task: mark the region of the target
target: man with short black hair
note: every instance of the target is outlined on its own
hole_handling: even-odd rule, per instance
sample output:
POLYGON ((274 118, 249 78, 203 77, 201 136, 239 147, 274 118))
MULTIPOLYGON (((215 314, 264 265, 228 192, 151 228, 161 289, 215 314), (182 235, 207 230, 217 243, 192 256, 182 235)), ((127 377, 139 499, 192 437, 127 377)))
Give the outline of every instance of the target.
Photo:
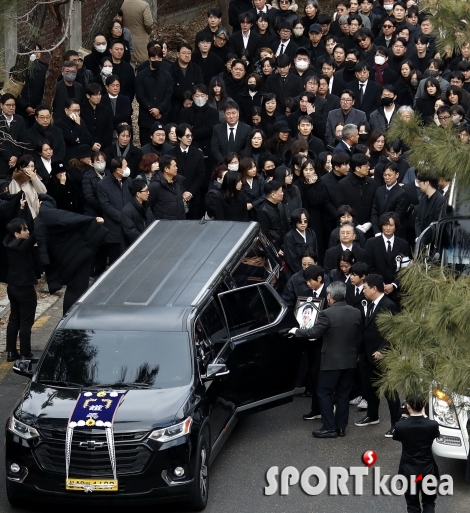
POLYGON ((213 40, 213 36, 203 31, 196 36, 196 47, 199 48, 192 53, 192 61, 196 64, 200 66, 203 78, 203 83, 208 87, 212 78, 222 73, 225 69, 223 61, 214 53, 210 51, 213 40))
POLYGON ((381 103, 381 87, 375 82, 369 79, 369 70, 366 62, 362 61, 357 64, 355 68, 355 73, 356 79, 348 83, 348 87, 355 95, 356 100, 355 103, 356 108, 364 112, 369 120, 369 118, 371 113, 379 107, 381 103))
POLYGON ((52 116, 50 107, 42 104, 37 106, 35 114, 35 122, 33 126, 26 131, 26 135, 30 142, 29 151, 33 152, 39 142, 45 139, 52 143, 54 151, 53 150, 52 162, 60 161, 64 161, 65 157, 65 143, 62 130, 52 125, 52 116))
POLYGON ((222 16, 223 16, 222 12, 219 8, 215 7, 209 9, 207 13, 207 18, 208 22, 206 26, 201 31, 197 32, 195 42, 195 46, 198 47, 198 38, 204 33, 210 36, 210 41, 213 42, 213 37, 220 26, 221 28, 222 20, 222 16))
POLYGON ((325 151, 325 147, 321 139, 314 136, 312 132, 314 127, 313 122, 311 117, 307 115, 301 115, 298 120, 298 136, 292 140, 305 140, 309 146, 309 150, 313 152, 316 157, 321 153, 325 151))
POLYGON ((109 52, 111 55, 113 66, 112 74, 118 76, 121 84, 121 93, 129 98, 131 105, 135 95, 135 71, 131 64, 123 60, 125 48, 121 40, 116 39, 109 42, 109 52))
POLYGON ((67 100, 72 99, 76 99, 79 105, 84 101, 84 90, 82 85, 76 81, 77 73, 77 66, 75 62, 71 61, 65 61, 62 67, 62 77, 63 79, 57 82, 52 108, 54 113, 55 119, 57 121, 59 117, 63 116, 65 105, 67 100))
POLYGON ((306 47, 310 54, 311 61, 316 65, 319 62, 318 59, 323 56, 327 55, 326 49, 324 44, 322 40, 322 28, 320 24, 314 22, 309 28, 308 35, 310 42, 306 47))
POLYGON ((352 124, 356 125, 356 128, 362 122, 367 121, 366 114, 362 111, 354 108, 355 100, 356 96, 353 91, 347 89, 342 92, 340 99, 340 108, 329 112, 326 125, 326 144, 333 146, 335 135, 335 130, 337 123, 352 124))
POLYGON ((113 138, 113 127, 112 114, 108 107, 101 103, 102 94, 100 85, 95 83, 89 83, 85 89, 86 101, 83 102, 81 110, 82 118, 93 140, 92 151, 98 151, 103 150, 111 146, 113 138))
POLYGON ((423 173, 418 173, 417 178, 420 190, 425 195, 420 198, 419 205, 417 209, 417 214, 415 224, 415 230, 417 237, 433 222, 438 221, 445 201, 444 196, 437 191, 438 187, 437 179, 423 173))
POLYGON ((287 228, 288 224, 284 209, 282 205, 283 194, 284 195, 281 183, 277 182, 276 179, 265 183, 265 190, 266 200, 257 208, 257 221, 259 222, 264 234, 268 238, 275 248, 280 256, 283 256, 282 248, 284 237, 287 232, 287 228))
POLYGON ((369 120, 372 130, 379 129, 385 133, 387 130, 399 107, 395 102, 397 98, 396 86, 388 84, 382 88, 381 99, 381 106, 372 112, 369 120))
POLYGON ((265 93, 276 93, 277 106, 276 110, 281 114, 284 114, 285 110, 285 100, 300 95, 303 89, 303 84, 301 78, 289 72, 291 65, 291 60, 288 55, 282 54, 277 59, 277 67, 278 73, 271 75, 267 80, 265 86, 265 93))
POLYGON ((325 272, 328 273, 337 267, 338 256, 343 252, 348 250, 352 252, 356 260, 357 261, 366 262, 366 254, 364 250, 357 245, 354 245, 355 235, 355 225, 351 222, 347 222, 340 225, 339 234, 340 243, 329 249, 325 252, 324 265, 325 272))
POLYGON ((239 58, 245 58, 250 63, 254 63, 258 58, 259 49, 261 38, 261 36, 252 30, 255 20, 255 18, 251 12, 244 12, 239 15, 239 22, 242 30, 235 32, 230 39, 229 45, 232 52, 239 58))

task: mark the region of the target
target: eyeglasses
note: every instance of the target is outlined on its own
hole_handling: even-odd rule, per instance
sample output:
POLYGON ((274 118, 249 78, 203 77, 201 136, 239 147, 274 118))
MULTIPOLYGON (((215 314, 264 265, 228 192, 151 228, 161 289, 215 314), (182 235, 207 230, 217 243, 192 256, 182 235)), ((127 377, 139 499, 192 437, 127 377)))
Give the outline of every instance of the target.
POLYGON ((395 26, 391 25, 384 25, 381 27, 386 28, 392 28, 395 26))
POLYGON ((193 134, 184 134, 184 137, 189 138, 193 138, 193 134))
POLYGON ((38 119, 46 120, 51 119, 51 115, 38 115, 38 117, 37 115, 38 119))
POLYGON ((345 99, 341 98, 340 101, 341 102, 349 103, 353 101, 352 99, 345 99))
POLYGON ((438 116, 438 119, 441 120, 446 120, 450 119, 450 116, 438 116))

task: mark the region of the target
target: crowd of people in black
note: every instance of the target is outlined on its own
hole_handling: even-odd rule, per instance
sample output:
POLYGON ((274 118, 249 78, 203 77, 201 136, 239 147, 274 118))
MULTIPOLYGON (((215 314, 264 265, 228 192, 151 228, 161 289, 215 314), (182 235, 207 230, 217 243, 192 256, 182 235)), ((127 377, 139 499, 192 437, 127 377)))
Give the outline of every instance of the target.
MULTIPOLYGON (((64 314, 88 287, 90 278, 97 278, 155 220, 258 221, 277 252, 289 279, 283 294, 288 307, 295 310, 298 297, 325 297, 327 284, 339 280, 347 285, 346 302, 362 311, 366 322, 381 310, 398 311, 400 287, 396 272, 409 261, 414 241, 438 216, 451 182, 444 176, 439 181, 416 171, 407 163, 407 147, 400 141, 387 140, 388 126, 398 116, 407 121, 418 113, 424 123, 455 127, 455 136, 468 145, 470 129, 467 124, 470 102, 470 43, 462 44, 460 55, 440 56, 430 15, 420 14, 415 1, 367 0, 338 0, 334 17, 321 12, 318 0, 307 0, 302 17, 294 1, 232 0, 228 11, 232 32, 222 26, 222 12, 214 7, 207 12, 207 25, 192 42, 178 43, 175 60, 169 60, 167 41, 151 39, 146 46, 148 60, 140 62, 134 57, 143 51, 125 28, 122 12, 116 14, 107 34, 96 34, 90 54, 82 59, 76 50, 66 51, 52 106, 41 104, 47 67, 39 43, 21 95, 4 94, 1 98, 0 176, 4 191, 0 211, 6 227, 3 256, 12 307, 7 347, 10 360, 17 358, 16 337, 20 332, 21 356, 31 355, 30 338, 35 306, 31 291, 40 272, 45 270, 51 293, 67 284, 64 314), (137 101, 139 138, 133 132, 131 115, 137 101)), ((386 344, 371 321, 371 333, 356 375, 356 404, 368 412, 356 425, 365 426, 378 423, 378 399, 370 385, 379 373, 377 363, 386 344)), ((312 408, 305 420, 319 417, 317 390, 318 344, 308 349, 307 394, 312 395, 312 408)), ((398 397, 388 397, 393 425, 386 436, 392 436, 399 409, 398 397)))

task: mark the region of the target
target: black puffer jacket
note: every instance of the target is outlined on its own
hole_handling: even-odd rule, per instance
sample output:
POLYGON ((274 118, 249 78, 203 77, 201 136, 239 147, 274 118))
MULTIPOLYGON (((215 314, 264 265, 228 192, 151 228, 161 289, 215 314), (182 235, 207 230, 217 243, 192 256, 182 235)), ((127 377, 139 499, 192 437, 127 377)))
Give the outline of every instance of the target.
POLYGON ((154 220, 154 217, 148 205, 139 203, 134 197, 124 206, 121 218, 121 251, 125 251, 145 230, 154 220))
POLYGON ((282 249, 283 241, 287 231, 287 221, 284 210, 281 204, 277 205, 267 200, 257 209, 257 220, 260 224, 263 231, 266 236, 278 251, 282 249))
POLYGON ((150 183, 149 188, 150 194, 149 203, 155 219, 176 220, 186 220, 183 198, 183 194, 186 190, 184 186, 184 177, 177 175, 174 180, 174 182, 170 184, 163 175, 164 174, 160 171, 154 174, 150 183))
POLYGON ((209 184, 208 191, 205 197, 205 206, 207 215, 211 218, 215 218, 215 207, 216 199, 221 188, 221 184, 216 179, 209 184))
POLYGON ((98 199, 97 188, 102 179, 110 174, 106 168, 103 178, 100 178, 94 169, 90 169, 83 174, 82 187, 84 203, 84 214, 96 217, 103 215, 102 209, 98 199))

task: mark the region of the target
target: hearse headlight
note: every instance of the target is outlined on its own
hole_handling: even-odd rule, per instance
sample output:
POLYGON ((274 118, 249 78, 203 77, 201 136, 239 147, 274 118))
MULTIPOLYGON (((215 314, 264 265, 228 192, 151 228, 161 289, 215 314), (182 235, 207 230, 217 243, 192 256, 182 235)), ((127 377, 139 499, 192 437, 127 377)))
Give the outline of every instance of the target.
POLYGON ((455 407, 451 398, 441 390, 435 389, 433 392, 433 398, 432 405, 434 418, 441 426, 458 429, 459 425, 455 407))
POLYGON ((191 417, 189 417, 180 423, 169 427, 153 431, 148 438, 161 442, 166 442, 180 437, 190 433, 193 420, 191 417))
POLYGON ((39 435, 38 431, 34 428, 20 421, 13 416, 11 416, 9 421, 8 428, 11 432, 20 437, 26 440, 29 440, 38 437, 39 435))

